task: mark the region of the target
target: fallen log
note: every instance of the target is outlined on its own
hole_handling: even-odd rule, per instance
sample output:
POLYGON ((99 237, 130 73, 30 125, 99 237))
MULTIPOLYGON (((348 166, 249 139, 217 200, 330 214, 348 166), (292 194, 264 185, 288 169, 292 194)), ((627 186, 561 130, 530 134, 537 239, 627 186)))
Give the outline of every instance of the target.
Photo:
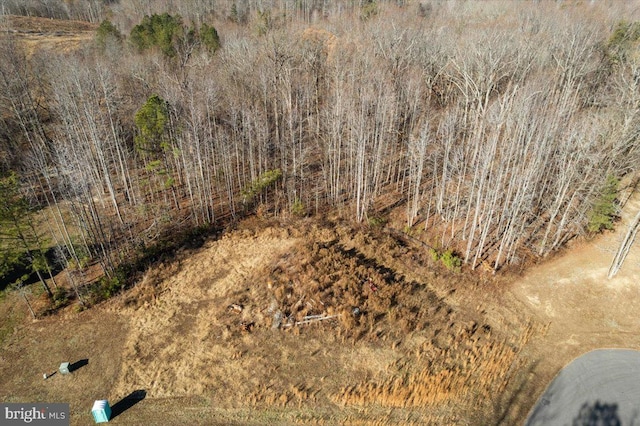
POLYGON ((638 213, 632 222, 613 260, 608 273, 608 278, 612 278, 617 274, 621 267, 634 241, 637 234, 640 221, 640 211, 638 213))

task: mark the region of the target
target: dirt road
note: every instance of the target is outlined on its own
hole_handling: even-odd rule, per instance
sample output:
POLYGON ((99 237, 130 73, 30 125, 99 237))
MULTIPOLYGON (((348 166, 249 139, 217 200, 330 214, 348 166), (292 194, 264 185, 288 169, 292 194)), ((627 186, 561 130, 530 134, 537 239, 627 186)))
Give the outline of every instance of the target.
POLYGON ((514 282, 510 289, 510 294, 533 311, 538 318, 549 325, 547 334, 532 346, 533 357, 539 360, 531 380, 531 390, 538 396, 562 367, 584 353, 601 348, 619 348, 640 349, 640 317, 639 313, 640 279, 640 245, 636 242, 632 247, 619 273, 611 279, 607 278, 610 265, 631 221, 640 209, 640 195, 636 192, 623 209, 621 219, 615 231, 568 248, 565 253, 528 271, 523 278, 514 282))

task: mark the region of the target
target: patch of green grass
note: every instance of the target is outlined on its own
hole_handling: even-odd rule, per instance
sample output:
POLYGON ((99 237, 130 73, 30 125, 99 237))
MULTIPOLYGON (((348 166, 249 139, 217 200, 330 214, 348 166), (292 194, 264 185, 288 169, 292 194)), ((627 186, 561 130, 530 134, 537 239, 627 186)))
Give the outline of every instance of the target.
POLYGON ((372 216, 368 218, 368 222, 369 226, 374 227, 382 227, 387 224, 388 220, 384 217, 380 216, 372 216))
POLYGON ((454 271, 460 271, 462 264, 462 260, 452 249, 448 249, 443 252, 440 252, 432 247, 429 251, 432 259, 435 263, 439 261, 448 269, 454 271))
POLYGON ((589 220, 587 228, 590 233, 597 233, 606 230, 613 230, 614 226, 614 221, 618 216, 617 195, 619 180, 613 176, 608 176, 600 191, 599 197, 595 202, 589 216, 589 220))
POLYGON ((268 170, 263 173, 247 187, 242 190, 241 194, 246 202, 251 201, 254 197, 273 184, 282 178, 282 171, 279 169, 275 169, 273 170, 268 170))
POLYGON ((302 201, 298 198, 296 198, 291 208, 291 211, 293 215, 298 216, 304 216, 306 212, 306 209, 302 201))
POLYGON ((434 262, 438 262, 440 258, 440 254, 438 252, 435 248, 430 248, 429 252, 431 257, 434 262))
POLYGON ((444 252, 441 256, 440 259, 445 267, 450 270, 459 271, 462 265, 462 259, 458 256, 450 249, 444 252))
POLYGON ((59 287, 54 290, 53 295, 53 301, 54 309, 58 309, 67 305, 70 299, 67 289, 59 287))

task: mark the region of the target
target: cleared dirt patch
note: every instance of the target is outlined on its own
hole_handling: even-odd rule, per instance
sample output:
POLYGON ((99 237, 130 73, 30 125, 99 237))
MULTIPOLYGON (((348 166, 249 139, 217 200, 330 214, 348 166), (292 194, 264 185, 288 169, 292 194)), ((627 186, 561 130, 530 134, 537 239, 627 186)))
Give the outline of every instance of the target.
MULTIPOLYGON (((73 315, 67 318, 56 317, 18 324, 16 332, 5 341, 0 352, 0 361, 4 367, 0 380, 0 400, 7 402, 71 402, 71 414, 75 424, 87 424, 91 421, 90 409, 95 399, 114 398, 119 397, 109 391, 119 373, 123 351, 122 341, 127 332, 126 324, 116 315, 97 309, 73 315), (61 362, 69 362, 79 368, 71 374, 64 376, 56 372, 61 362), (54 374, 46 380, 43 379, 43 373, 54 374)), ((4 302, 23 309, 21 301, 10 295, 4 302)))
MULTIPOLYGON (((529 340, 541 335, 544 327, 526 316, 495 305, 491 289, 497 283, 445 270, 420 248, 381 230, 358 229, 336 223, 321 224, 305 222, 283 226, 248 219, 237 230, 210 241, 196 252, 182 252, 174 262, 158 265, 133 289, 83 314, 70 314, 70 321, 84 321, 70 335, 87 341, 87 347, 65 355, 66 340, 55 335, 60 324, 53 320, 42 320, 26 325, 2 354, 12 360, 35 332, 30 357, 23 357, 21 370, 1 379, 2 396, 24 401, 57 399, 72 403, 72 424, 85 424, 93 399, 108 398, 112 403, 138 390, 145 390, 146 398, 114 419, 113 423, 136 424, 496 424, 505 416, 512 396, 527 379, 532 362, 522 354, 529 340), (79 357, 88 351, 99 351, 113 363, 103 371, 91 370, 92 381, 83 394, 55 393, 53 378, 43 382, 41 369, 58 363, 58 358, 79 357), (8 391, 30 371, 37 373, 19 392, 8 391)), ((84 355, 90 364, 77 372, 78 377, 94 365, 93 355, 84 355)))
POLYGON ((77 50, 93 40, 98 25, 82 21, 62 20, 35 17, 15 16, 0 16, 0 28, 8 34, 0 34, 0 38, 8 36, 16 37, 24 46, 28 57, 37 51, 44 52, 50 51, 63 52, 69 52, 77 50))
POLYGON ((12 30, 19 33, 40 34, 56 34, 67 33, 90 32, 94 31, 99 26, 85 21, 50 19, 39 17, 33 17, 10 15, 2 16, 3 23, 12 30))
POLYGON ((540 360, 528 385, 531 393, 538 397, 560 369, 579 356, 594 349, 605 348, 619 348, 640 349, 640 319, 638 315, 638 298, 640 294, 640 246, 637 241, 632 247, 619 273, 611 279, 607 278, 608 270, 630 222, 640 209, 640 195, 636 192, 626 204, 615 232, 606 233, 586 242, 582 241, 574 244, 552 259, 527 271, 526 275, 516 280, 509 288, 510 294, 504 295, 514 303, 520 301, 544 323, 548 324, 548 333, 531 348, 533 357, 540 360))

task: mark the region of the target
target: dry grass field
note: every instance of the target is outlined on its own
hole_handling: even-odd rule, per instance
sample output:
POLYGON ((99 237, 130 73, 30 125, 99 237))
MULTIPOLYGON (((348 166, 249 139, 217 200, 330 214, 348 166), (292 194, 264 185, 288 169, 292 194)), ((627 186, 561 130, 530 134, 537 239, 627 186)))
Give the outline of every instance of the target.
POLYGON ((639 254, 635 247, 619 275, 605 282, 609 248, 613 249, 624 229, 576 246, 519 277, 497 277, 450 271, 432 261, 423 248, 382 229, 355 228, 339 223, 304 221, 282 224, 252 218, 198 250, 180 252, 173 261, 156 266, 134 288, 81 314, 70 307, 54 316, 30 320, 23 302, 12 292, 1 302, 3 339, 0 355, 6 368, 0 383, 0 398, 4 401, 63 401, 72 404, 72 424, 89 424, 92 400, 108 398, 112 404, 141 389, 147 396, 112 420, 120 424, 519 424, 553 375, 575 356, 597 347, 640 347, 637 331, 640 325, 633 314, 639 254), (43 372, 53 372, 62 361, 76 362, 85 359, 89 362, 69 376, 42 377, 43 372))
MULTIPOLYGON (((281 224, 252 217, 197 250, 180 252, 174 260, 153 267, 133 289, 79 314, 72 306, 54 316, 31 320, 17 294, 7 294, 1 304, 3 323, 1 359, 8 367, 0 380, 1 401, 62 401, 72 403, 72 424, 89 424, 91 401, 107 397, 113 404, 141 389, 147 396, 117 416, 114 424, 521 424, 552 375, 577 355, 598 347, 640 347, 637 331, 640 325, 634 315, 640 252, 634 247, 620 273, 607 282, 606 269, 624 228, 625 214, 618 231, 577 245, 520 276, 505 277, 450 271, 433 261, 423 247, 386 229, 355 228, 341 223, 303 221, 281 224), (85 359, 89 362, 69 376, 55 375, 44 381, 41 374, 54 371, 61 361, 76 362, 85 359)), ((638 199, 628 203, 628 211, 638 208, 638 199)))
POLYGON ((30 56, 37 50, 46 53, 47 51, 66 52, 74 51, 92 41, 94 37, 97 25, 82 21, 69 21, 35 17, 13 16, 0 16, 0 28, 8 28, 9 33, 13 35, 19 39, 25 48, 28 56, 30 56))
MULTIPOLYGON (((425 251, 380 230, 356 229, 339 224, 299 223, 281 226, 250 218, 236 230, 194 252, 182 252, 175 261, 154 267, 135 288, 85 312, 76 313, 70 308, 59 316, 33 321, 20 321, 2 346, 3 362, 20 361, 0 381, 0 397, 4 400, 53 400, 71 402, 74 424, 87 424, 92 399, 108 398, 113 403, 135 391, 145 390, 146 398, 115 419, 123 424, 183 424, 187 416, 190 424, 228 423, 269 424, 272 417, 277 423, 358 424, 392 423, 489 424, 508 414, 509 396, 520 387, 533 363, 522 352, 532 337, 540 335, 546 328, 523 313, 485 304, 476 294, 496 291, 497 282, 448 271, 433 264, 425 251), (56 375, 44 381, 42 375, 64 361, 74 362, 86 358, 89 363, 69 376, 56 375), (471 299, 478 300, 477 305, 467 306, 471 299), (177 413, 166 414, 169 406, 177 413)), ((4 310, 23 308, 10 294, 2 305, 4 310)))

